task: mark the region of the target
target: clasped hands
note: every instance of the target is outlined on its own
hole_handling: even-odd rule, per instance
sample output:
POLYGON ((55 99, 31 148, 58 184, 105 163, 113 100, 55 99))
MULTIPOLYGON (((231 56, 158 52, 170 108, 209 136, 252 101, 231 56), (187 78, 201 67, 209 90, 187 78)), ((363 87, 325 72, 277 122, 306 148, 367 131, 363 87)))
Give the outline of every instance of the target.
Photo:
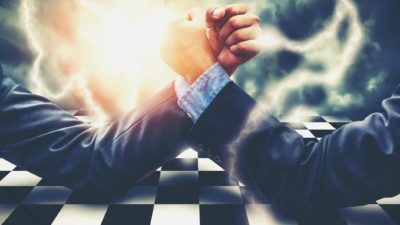
POLYGON ((260 19, 250 12, 250 8, 246 5, 242 4, 236 4, 223 7, 212 7, 206 10, 205 17, 198 9, 193 9, 171 21, 163 37, 161 44, 161 56, 166 63, 176 72, 182 76, 191 84, 202 74, 218 61, 228 74, 232 75, 240 65, 246 62, 258 54, 260 50, 260 45, 257 40, 261 33, 260 23, 260 19))

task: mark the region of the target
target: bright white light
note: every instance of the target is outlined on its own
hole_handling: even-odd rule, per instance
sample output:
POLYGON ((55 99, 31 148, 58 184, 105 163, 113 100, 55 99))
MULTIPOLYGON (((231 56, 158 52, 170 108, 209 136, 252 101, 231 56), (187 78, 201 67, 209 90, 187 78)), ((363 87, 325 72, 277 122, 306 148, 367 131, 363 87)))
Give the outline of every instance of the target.
POLYGON ((46 3, 24 0, 21 4, 21 15, 30 45, 36 56, 29 75, 30 87, 32 91, 46 96, 53 100, 67 98, 75 94, 84 99, 85 105, 101 119, 107 118, 107 114, 119 114, 135 107, 144 95, 150 95, 174 78, 159 56, 159 45, 161 35, 169 19, 170 14, 169 10, 159 2, 154 2, 121 0, 109 1, 75 0, 58 5, 45 5, 52 2, 46 3), (55 80, 56 92, 49 87, 47 80, 55 80), (51 14, 46 7, 59 12, 51 14), (42 75, 51 74, 51 79, 42 75), (71 16, 71 18, 61 18, 65 15, 71 16))

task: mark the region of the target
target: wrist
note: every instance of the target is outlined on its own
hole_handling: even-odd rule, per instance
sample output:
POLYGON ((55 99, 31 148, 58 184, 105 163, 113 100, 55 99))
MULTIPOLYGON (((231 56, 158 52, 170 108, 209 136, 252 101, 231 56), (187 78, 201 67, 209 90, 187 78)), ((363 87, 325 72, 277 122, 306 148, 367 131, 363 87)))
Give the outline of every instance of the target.
POLYGON ((203 58, 199 64, 191 69, 187 74, 185 77, 189 84, 191 84, 193 83, 205 72, 217 62, 217 59, 214 57, 209 57, 207 58, 203 58))
POLYGON ((239 66, 240 65, 232 65, 232 63, 228 62, 227 61, 227 60, 221 57, 218 57, 218 61, 223 68, 229 76, 232 76, 235 71, 236 71, 239 66))

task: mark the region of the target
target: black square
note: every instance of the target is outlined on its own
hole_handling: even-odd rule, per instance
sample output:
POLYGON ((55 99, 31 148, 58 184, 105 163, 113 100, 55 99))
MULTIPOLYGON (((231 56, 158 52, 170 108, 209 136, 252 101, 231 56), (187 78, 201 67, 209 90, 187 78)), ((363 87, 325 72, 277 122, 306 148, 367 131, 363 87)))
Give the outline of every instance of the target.
POLYGON ((104 218, 102 222, 103 225, 112 225, 117 224, 122 225, 126 224, 132 225, 130 224, 141 225, 148 225, 151 223, 151 219, 153 210, 153 205, 110 205, 104 218))
POLYGON ((227 173, 224 171, 199 171, 199 181, 201 186, 235 186, 239 185, 237 181, 237 180, 232 177, 227 173))
POLYGON ((308 130, 317 138, 321 138, 332 133, 335 130, 308 130))
POLYGON ((197 171, 162 171, 160 177, 159 186, 198 186, 199 182, 198 173, 197 171))
POLYGON ((199 188, 194 186, 181 186, 177 187, 158 187, 156 199, 156 204, 198 204, 199 202, 199 188))
POLYGON ((243 201, 240 190, 238 186, 231 187, 227 186, 205 186, 200 188, 200 192, 199 197, 200 204, 204 205, 208 204, 209 205, 221 204, 225 205, 230 204, 228 205, 239 204, 243 204, 243 201))
POLYGON ((25 171, 27 170, 19 166, 17 166, 12 170, 15 171, 25 171))
POLYGON ((157 186, 159 182, 160 175, 160 171, 156 171, 150 175, 142 180, 138 182, 137 183, 135 186, 157 186))
POLYGON ((21 205, 17 207, 4 223, 6 225, 17 225, 21 224, 38 225, 44 225, 51 224, 61 209, 63 205, 44 205, 21 205))
POLYGON ((67 204, 108 204, 113 200, 106 196, 103 196, 95 192, 88 190, 84 189, 86 190, 77 190, 73 192, 72 193, 66 203, 67 204))
POLYGON ((22 202, 31 191, 34 188, 32 187, 0 187, 0 204, 18 204, 22 202))
POLYGON ((59 181, 51 180, 43 178, 44 179, 39 180, 41 181, 35 186, 62 186, 61 182, 59 181))
POLYGON ((330 122, 331 125, 336 129, 338 129, 345 125, 349 123, 350 122, 330 122))
POLYGON ((244 205, 200 205, 200 225, 219 225, 223 224, 236 225, 249 225, 244 205))
POLYGON ((398 204, 396 205, 380 205, 383 210, 398 224, 400 224, 400 205, 398 204))
POLYGON ((165 171, 197 171, 198 169, 198 162, 197 158, 178 158, 169 162, 163 166, 162 165, 162 170, 165 171))
POLYGON ((347 224, 342 217, 337 211, 337 210, 332 208, 330 209, 322 209, 309 211, 305 213, 301 214, 298 215, 296 219, 299 225, 318 225, 322 224, 327 225, 345 225, 347 224))
POLYGON ((198 158, 209 158, 209 154, 205 153, 207 152, 202 151, 198 151, 198 158))
POLYGON ((8 171, 0 171, 0 181, 10 172, 8 171))

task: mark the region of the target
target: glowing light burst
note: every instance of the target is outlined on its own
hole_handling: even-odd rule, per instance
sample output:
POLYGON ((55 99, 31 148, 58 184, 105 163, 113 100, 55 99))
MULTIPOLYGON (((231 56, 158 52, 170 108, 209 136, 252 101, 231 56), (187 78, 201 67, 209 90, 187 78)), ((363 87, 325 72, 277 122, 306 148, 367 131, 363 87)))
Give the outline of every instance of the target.
POLYGON ((150 89, 156 89, 168 82, 173 76, 167 77, 164 72, 163 77, 156 79, 145 74, 151 73, 155 76, 164 68, 158 53, 158 47, 159 39, 169 17, 169 10, 164 7, 154 7, 154 4, 145 3, 145 6, 127 0, 105 1, 98 2, 90 0, 78 0, 72 1, 78 6, 72 22, 67 20, 62 23, 73 23, 73 41, 63 39, 62 35, 49 35, 45 33, 49 28, 44 29, 37 17, 38 6, 39 2, 28 0, 23 0, 21 4, 20 13, 29 43, 36 56, 29 74, 30 88, 33 92, 44 95, 53 100, 64 98, 74 92, 79 92, 79 96, 83 99, 86 108, 96 116, 96 120, 107 120, 109 113, 107 107, 119 112, 125 112, 136 106, 140 93, 145 86, 150 89), (73 67, 73 74, 64 74, 58 70, 52 72, 52 78, 61 83, 59 90, 53 91, 47 86, 42 74, 46 74, 42 69, 55 61, 63 61, 64 57, 68 67, 73 67), (46 38, 53 38, 57 36, 59 40, 53 41, 58 46, 50 46, 46 38), (154 70, 148 71, 149 66, 154 70), (108 100, 100 99, 105 96, 108 100), (102 100, 109 102, 103 104, 102 100))
POLYGON ((45 95, 53 99, 57 99, 61 98, 73 90, 74 86, 78 86, 85 100, 86 105, 92 110, 97 121, 104 120, 107 118, 106 114, 98 105, 95 101, 87 85, 85 78, 80 74, 73 76, 67 83, 61 91, 57 92, 53 92, 46 87, 40 76, 42 62, 45 55, 44 49, 42 47, 38 37, 34 30, 35 30, 32 16, 35 9, 32 1, 28 0, 23 0, 21 7, 23 18, 24 26, 27 36, 29 42, 32 48, 35 52, 37 56, 34 60, 32 68, 28 76, 31 83, 32 83, 31 87, 33 92, 40 94, 45 95))
POLYGON ((278 113, 282 113, 280 106, 282 100, 288 94, 295 89, 307 85, 322 85, 329 88, 334 88, 341 84, 348 70, 355 60, 360 50, 363 43, 364 37, 363 29, 361 24, 356 6, 349 0, 338 0, 332 19, 321 32, 310 38, 304 41, 293 41, 288 39, 283 35, 274 27, 265 27, 265 33, 260 40, 265 50, 270 51, 287 50, 297 53, 305 54, 306 60, 318 62, 325 66, 325 70, 321 72, 312 71, 306 68, 298 68, 285 78, 267 88, 266 95, 261 99, 260 103, 265 103, 264 106, 276 110, 278 113), (341 25, 347 18, 349 23, 347 39, 343 45, 336 39, 341 25))
MULTIPOLYGON (((243 139, 255 131, 260 123, 265 120, 266 115, 272 109, 280 112, 280 102, 286 95, 295 89, 307 85, 322 85, 328 88, 334 89, 340 85, 349 69, 356 59, 363 44, 364 36, 363 29, 359 17, 357 9, 353 2, 349 0, 338 0, 332 19, 323 30, 314 36, 304 41, 295 41, 289 40, 276 29, 272 27, 266 28, 266 32, 261 41, 264 46, 265 51, 269 51, 288 50, 293 52, 305 54, 306 60, 319 61, 326 66, 326 70, 322 72, 316 72, 301 68, 297 69, 282 80, 266 88, 265 95, 258 102, 255 108, 249 115, 238 137, 231 142, 228 147, 231 154, 231 160, 228 166, 234 175, 236 168, 237 149, 243 139), (349 22, 347 40, 340 47, 340 43, 336 38, 342 22, 346 20, 347 18, 349 22)), ((290 120, 298 121, 298 116, 313 112, 308 109, 300 107, 289 113, 290 120)))

